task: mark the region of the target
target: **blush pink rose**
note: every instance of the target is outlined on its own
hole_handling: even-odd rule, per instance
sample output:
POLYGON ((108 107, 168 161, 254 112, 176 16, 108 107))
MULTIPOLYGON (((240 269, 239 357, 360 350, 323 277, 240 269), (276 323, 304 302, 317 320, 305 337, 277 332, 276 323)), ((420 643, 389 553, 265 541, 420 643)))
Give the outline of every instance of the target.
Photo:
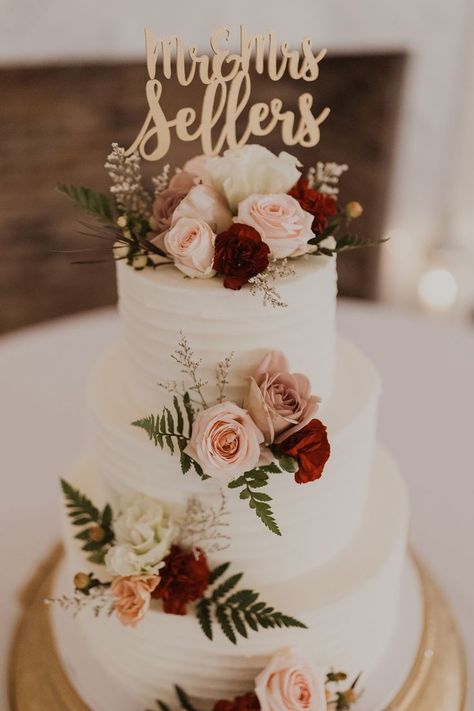
POLYGON ((267 666, 257 677, 255 691, 260 703, 261 711, 327 711, 327 704, 324 680, 324 676, 319 674, 316 669, 293 650, 289 649, 278 652, 271 660, 267 666))
POLYGON ((262 434, 246 411, 231 402, 224 402, 209 408, 199 413, 194 421, 191 439, 185 451, 188 455, 199 463, 206 474, 227 483, 236 476, 252 469, 256 466, 260 458, 260 445, 263 441, 262 434))
POLYGON ((152 593, 158 585, 160 581, 160 576, 156 575, 134 575, 118 577, 113 580, 110 590, 114 598, 113 608, 122 624, 128 626, 134 626, 142 619, 149 607, 152 593))
POLYGON ((307 242, 315 236, 312 231, 313 215, 303 210, 297 200, 287 194, 279 193, 278 194, 256 195, 251 195, 239 203, 237 216, 235 220, 240 223, 249 224, 259 232, 264 242, 270 247, 271 253, 275 258, 295 257, 308 252, 312 248, 307 242))
POLYGON ((232 214, 224 199, 214 188, 204 185, 199 184, 194 186, 185 197, 180 202, 174 211, 171 224, 172 226, 182 217, 194 218, 203 220, 208 223, 216 234, 221 232, 227 230, 232 223, 232 214))
POLYGON ((319 398, 311 394, 311 387, 309 379, 303 374, 289 372, 289 362, 282 352, 272 351, 265 356, 252 377, 250 377, 249 387, 244 404, 250 415, 263 434, 265 444, 277 443, 298 431, 311 420, 318 408, 320 402, 319 398))
POLYGON ((166 232, 163 239, 165 250, 172 258, 176 267, 189 277, 194 278, 208 278, 217 274, 213 268, 215 235, 208 223, 201 219, 182 217, 166 232))

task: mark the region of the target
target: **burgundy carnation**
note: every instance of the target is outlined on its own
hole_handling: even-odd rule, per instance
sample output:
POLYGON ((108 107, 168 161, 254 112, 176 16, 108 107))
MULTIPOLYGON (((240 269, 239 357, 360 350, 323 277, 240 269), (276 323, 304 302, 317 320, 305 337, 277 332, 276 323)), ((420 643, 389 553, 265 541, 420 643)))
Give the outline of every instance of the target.
POLYGON ((326 428, 320 420, 316 419, 312 419, 309 423, 299 430, 291 435, 279 445, 279 449, 285 454, 295 457, 297 459, 299 467, 295 475, 295 481, 298 483, 307 483, 320 478, 323 472, 326 463, 330 455, 330 446, 328 441, 326 428))
POLYGON ((195 551, 185 551, 177 545, 173 545, 169 554, 164 559, 165 566, 159 571, 160 577, 160 583, 152 594, 152 598, 163 600, 163 608, 166 613, 185 615, 187 611, 187 604, 201 598, 209 583, 210 572, 205 553, 199 549, 195 551))
POLYGON ((216 237, 215 246, 215 253, 213 267, 216 271, 224 276, 224 286, 231 289, 238 290, 254 276, 264 271, 268 267, 270 249, 263 241, 258 231, 249 225, 238 223, 234 223, 229 229, 221 233, 216 237))
POLYGON ((337 204, 336 200, 333 196, 320 192, 309 187, 309 182, 307 178, 300 178, 288 194, 298 201, 302 209, 310 213, 313 217, 312 229, 314 233, 318 235, 322 233, 326 226, 329 218, 337 215, 337 204))
POLYGON ((260 711, 260 704, 257 696, 254 692, 250 692, 242 696, 237 697, 232 701, 224 700, 220 700, 216 702, 213 708, 213 711, 260 711))

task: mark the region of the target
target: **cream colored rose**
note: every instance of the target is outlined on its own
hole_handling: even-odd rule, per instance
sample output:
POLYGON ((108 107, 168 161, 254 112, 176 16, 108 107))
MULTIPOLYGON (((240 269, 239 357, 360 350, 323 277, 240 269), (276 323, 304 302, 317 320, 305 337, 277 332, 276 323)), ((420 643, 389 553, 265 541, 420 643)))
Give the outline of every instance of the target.
POLYGON ((110 591, 114 599, 112 606, 122 624, 128 626, 135 626, 144 616, 149 607, 151 599, 151 594, 160 582, 160 577, 157 575, 137 575, 115 578, 111 586, 110 591))
POLYGON ((175 266, 190 278, 208 278, 217 274, 213 269, 215 235, 208 223, 201 219, 181 217, 164 236, 164 246, 166 251, 173 259, 175 266))
POLYGON ((306 425, 316 413, 320 400, 317 396, 312 395, 310 381, 305 375, 298 373, 290 373, 288 360, 282 352, 272 351, 265 356, 253 375, 249 380, 249 388, 243 405, 248 411, 252 418, 263 434, 266 444, 279 443, 306 425))
POLYGON ((277 156, 263 146, 251 144, 236 149, 224 151, 223 156, 209 159, 206 164, 206 172, 215 188, 225 196, 232 211, 236 212, 240 202, 252 194, 286 193, 298 180, 301 174, 297 167, 299 163, 297 159, 286 152, 282 152, 277 156))
POLYGON ((209 408, 199 413, 194 421, 191 439, 185 451, 188 455, 199 463, 206 474, 227 483, 236 476, 252 469, 256 466, 260 458, 260 445, 263 440, 262 434, 246 411, 231 402, 224 402, 209 408))
POLYGON ((297 200, 287 194, 279 193, 280 194, 252 195, 240 202, 236 221, 250 225, 259 232, 264 242, 270 247, 271 253, 275 258, 293 257, 309 252, 308 241, 314 237, 312 230, 313 215, 303 210, 297 200))
POLYGON ((200 184, 193 187, 181 201, 174 211, 171 222, 172 227, 181 217, 193 218, 202 220, 208 223, 214 232, 217 234, 228 229, 232 223, 232 214, 223 197, 212 187, 200 184))
POLYGON ((162 561, 170 550, 176 528, 172 517, 158 500, 140 494, 132 497, 124 502, 121 513, 114 522, 115 543, 108 551, 105 558, 106 569, 113 575, 127 576, 145 573, 156 574, 162 566, 162 561))
POLYGON ((257 677, 255 691, 261 706, 261 711, 327 711, 327 705, 324 681, 324 676, 319 674, 315 668, 291 649, 286 649, 277 653, 271 660, 267 666, 257 677))

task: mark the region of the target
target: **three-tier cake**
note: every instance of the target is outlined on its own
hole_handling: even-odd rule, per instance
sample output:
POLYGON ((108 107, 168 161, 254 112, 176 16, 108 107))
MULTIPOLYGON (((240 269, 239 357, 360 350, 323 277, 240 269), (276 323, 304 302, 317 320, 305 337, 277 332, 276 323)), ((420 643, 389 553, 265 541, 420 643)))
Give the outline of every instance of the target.
POLYGON ((346 227, 360 212, 359 204, 339 205, 337 182, 342 167, 320 165, 304 178, 294 158, 251 145, 212 159, 193 159, 172 177, 168 168, 155 182, 155 196, 145 193, 138 170, 139 160, 115 147, 107 165, 115 184, 115 211, 97 197, 96 212, 112 225, 123 337, 104 354, 93 373, 89 391, 91 434, 87 453, 63 484, 68 514, 64 519, 65 562, 60 588, 74 579, 73 595, 56 598, 55 626, 69 672, 85 699, 90 697, 82 667, 93 665, 103 684, 93 699, 95 711, 110 709, 111 688, 119 708, 132 711, 173 703, 175 686, 202 709, 226 699, 229 709, 347 708, 356 700, 360 674, 367 678, 388 649, 398 619, 400 589, 406 554, 408 506, 404 483, 391 457, 375 441, 380 382, 373 364, 353 344, 336 336, 336 254, 352 243, 346 227), (62 606, 75 610, 74 626, 84 645, 73 652, 63 633, 65 618, 62 606))

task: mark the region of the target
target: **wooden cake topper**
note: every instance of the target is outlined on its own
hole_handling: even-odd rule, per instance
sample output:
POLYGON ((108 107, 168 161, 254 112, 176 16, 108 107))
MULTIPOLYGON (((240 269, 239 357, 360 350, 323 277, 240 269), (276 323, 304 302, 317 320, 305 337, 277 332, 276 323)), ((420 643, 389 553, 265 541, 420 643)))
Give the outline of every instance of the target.
POLYGON ((288 146, 299 145, 310 148, 316 145, 320 138, 320 125, 329 115, 329 108, 324 108, 316 117, 312 112, 313 96, 307 92, 298 97, 298 113, 284 109, 283 102, 278 96, 268 102, 258 101, 251 104, 251 66, 256 73, 277 82, 287 73, 292 79, 310 82, 317 80, 319 73, 319 63, 327 52, 323 49, 317 55, 313 52, 311 38, 302 39, 299 49, 291 49, 287 41, 277 42, 274 32, 252 35, 241 25, 240 30, 240 52, 232 52, 229 46, 232 32, 227 28, 221 28, 212 33, 210 40, 211 53, 201 53, 195 45, 187 47, 178 35, 155 40, 150 30, 145 30, 147 68, 146 97, 149 110, 137 137, 127 151, 129 155, 137 150, 145 160, 156 161, 164 157, 170 148, 172 133, 181 141, 193 141, 200 138, 203 153, 210 156, 219 154, 227 148, 234 148, 245 145, 252 136, 259 137, 267 135, 279 127, 283 144, 288 146), (170 79, 174 73, 179 84, 186 88, 196 77, 206 86, 200 112, 190 106, 179 109, 174 118, 167 117, 165 112, 166 100, 162 82, 156 77, 159 65, 165 79, 170 79), (246 113, 245 128, 237 135, 237 119, 246 113))

